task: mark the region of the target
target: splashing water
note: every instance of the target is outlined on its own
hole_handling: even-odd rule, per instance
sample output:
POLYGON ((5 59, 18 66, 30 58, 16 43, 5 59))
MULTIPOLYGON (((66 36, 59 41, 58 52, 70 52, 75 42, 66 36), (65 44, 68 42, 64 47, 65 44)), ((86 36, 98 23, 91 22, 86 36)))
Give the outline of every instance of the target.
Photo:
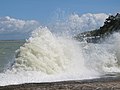
POLYGON ((37 82, 51 81, 64 80, 76 79, 81 78, 79 79, 86 78, 91 78, 93 73, 96 72, 93 70, 88 70, 84 62, 85 61, 82 52, 83 54, 82 48, 79 42, 76 41, 65 37, 58 37, 52 34, 47 27, 40 27, 32 33, 32 35, 20 49, 16 51, 16 57, 11 69, 6 71, 5 75, 1 74, 0 75, 2 76, 1 81, 0 83, 3 85, 10 84, 26 82, 35 82, 37 77, 37 82), (19 79, 17 78, 21 77, 24 78, 19 80, 19 79), (7 78, 7 82, 6 80, 3 80, 7 78), (22 75, 26 74, 25 75, 25 76, 22 75), (15 81, 18 80, 18 82, 15 81), (27 81, 26 79, 27 77, 27 81), (91 72, 92 71, 92 74, 91 72), (87 77, 88 76, 90 77, 87 77), (43 78, 45 79, 42 79, 43 78), (15 83, 12 83, 13 82, 15 83))
POLYGON ((99 44, 90 43, 84 42, 79 42, 73 39, 73 38, 62 36, 58 36, 50 31, 49 28, 45 27, 40 27, 33 31, 31 36, 26 42, 26 43, 17 50, 15 60, 11 67, 6 71, 4 73, 0 73, 0 85, 18 84, 20 83, 41 82, 47 82, 47 81, 51 82, 55 81, 72 80, 90 79, 99 77, 106 74, 113 73, 119 73, 120 71, 120 67, 119 69, 120 63, 120 35, 119 33, 115 33, 113 34, 103 42, 99 44))
POLYGON ((76 64, 76 60, 80 59, 80 66, 83 67, 84 65, 82 54, 81 50, 78 50, 80 47, 75 44, 75 42, 66 38, 60 37, 58 37, 54 36, 46 27, 44 28, 39 28, 33 32, 32 37, 17 51, 16 59, 15 60, 15 64, 13 66, 14 69, 17 70, 35 70, 43 72, 47 74, 58 73, 63 71, 67 69, 70 69, 70 67, 74 67, 71 64, 72 61, 72 64, 76 64))

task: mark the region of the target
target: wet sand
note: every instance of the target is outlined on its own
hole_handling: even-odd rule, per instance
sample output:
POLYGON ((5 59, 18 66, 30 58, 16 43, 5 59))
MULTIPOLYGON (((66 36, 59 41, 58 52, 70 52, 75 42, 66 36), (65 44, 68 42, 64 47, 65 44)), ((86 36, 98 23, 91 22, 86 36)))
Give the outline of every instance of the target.
POLYGON ((106 78, 102 78, 87 80, 78 80, 68 81, 54 82, 38 83, 28 83, 16 85, 0 86, 0 90, 120 90, 120 77, 106 77, 108 78, 104 77, 106 78))

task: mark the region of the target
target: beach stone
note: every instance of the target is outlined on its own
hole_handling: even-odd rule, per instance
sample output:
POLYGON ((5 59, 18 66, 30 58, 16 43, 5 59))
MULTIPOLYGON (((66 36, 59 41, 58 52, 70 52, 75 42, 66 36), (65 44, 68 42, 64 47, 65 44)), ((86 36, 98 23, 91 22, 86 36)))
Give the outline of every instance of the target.
POLYGON ((16 85, 0 86, 0 90, 120 90, 120 79, 119 77, 116 77, 112 78, 101 78, 97 79, 85 80, 80 80, 76 81, 78 80, 72 81, 66 81, 56 82, 40 83, 28 83, 16 85))

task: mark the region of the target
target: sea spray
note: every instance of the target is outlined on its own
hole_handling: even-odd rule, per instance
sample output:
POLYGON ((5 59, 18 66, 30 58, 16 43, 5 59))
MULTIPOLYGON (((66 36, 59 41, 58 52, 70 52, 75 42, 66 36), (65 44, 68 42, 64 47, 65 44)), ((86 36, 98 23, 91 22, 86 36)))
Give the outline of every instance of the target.
MULTIPOLYGON (((89 79, 101 77, 104 75, 114 73, 119 73, 120 71, 119 65, 120 59, 119 57, 120 53, 119 40, 120 42, 120 34, 118 33, 113 34, 109 37, 107 37, 105 41, 100 43, 88 43, 84 41, 82 42, 77 41, 70 37, 65 35, 58 35, 51 32, 53 28, 53 31, 56 30, 56 32, 62 29, 64 34, 64 30, 73 30, 75 31, 76 29, 81 31, 85 29, 86 25, 88 30, 89 24, 87 21, 90 17, 91 18, 91 14, 86 17, 90 16, 89 18, 86 18, 86 22, 80 24, 81 21, 81 20, 78 15, 75 19, 77 22, 72 22, 74 23, 69 22, 67 25, 67 29, 63 23, 62 25, 64 26, 59 25, 54 27, 48 28, 50 27, 40 27, 33 31, 31 37, 27 40, 25 41, 27 42, 16 51, 16 55, 14 61, 14 62, 8 70, 3 73, 0 73, 0 85, 18 84, 22 83, 41 82, 50 82, 57 81, 72 80, 76 80, 89 79), (86 24, 82 29, 80 25, 86 23, 86 24)), ((95 20, 94 19, 93 17, 93 19, 90 20, 95 20)), ((92 25, 95 23, 94 21, 92 25)), ((90 23, 91 28, 92 27, 93 28, 90 23)), ((74 18, 72 20, 74 21, 74 18)))
POLYGON ((97 72, 95 73, 98 73, 103 74, 115 72, 119 72, 120 71, 118 65, 119 67, 119 49, 113 49, 116 47, 120 48, 119 47, 119 46, 120 45, 116 46, 119 41, 118 42, 119 39, 114 36, 117 36, 118 38, 119 32, 118 34, 114 34, 110 37, 105 40, 107 42, 102 42, 98 44, 83 42, 79 42, 73 39, 64 37, 58 37, 51 33, 47 27, 40 27, 33 32, 32 35, 22 47, 21 46, 19 50, 17 50, 17 54, 16 56, 14 65, 12 67, 13 70, 22 71, 20 70, 31 71, 40 71, 45 73, 46 74, 62 73, 71 72, 82 74, 84 74, 84 72, 88 72, 92 70, 97 72), (114 43, 114 44, 109 42, 115 42, 114 43))
POLYGON ((109 73, 116 72, 119 70, 120 71, 118 68, 117 70, 117 63, 115 53, 112 53, 108 51, 112 48, 111 47, 109 44, 98 44, 88 43, 90 44, 86 43, 88 44, 84 47, 83 48, 84 53, 83 53, 84 55, 86 67, 91 68, 98 72, 100 73, 98 74, 105 74, 109 73))
POLYGON ((62 37, 57 36, 50 32, 48 28, 46 27, 40 27, 32 33, 32 36, 28 39, 24 45, 20 47, 21 48, 16 51, 16 57, 14 62, 12 65, 11 69, 8 69, 5 73, 1 73, 0 76, 1 81, 0 82, 1 85, 16 84, 20 83, 37 82, 43 82, 50 81, 48 82, 56 81, 82 79, 88 78, 86 79, 88 79, 99 76, 98 75, 98 74, 94 69, 86 67, 85 60, 85 59, 83 56, 82 42, 79 42, 71 38, 62 37))
MULTIPOLYGON (((80 46, 78 46, 76 42, 71 39, 72 40, 65 38, 61 37, 57 37, 51 33, 47 27, 41 28, 43 27, 40 27, 32 33, 32 35, 27 41, 17 52, 14 65, 11 67, 15 70, 25 70, 34 71, 32 70, 39 71, 43 72, 47 74, 48 74, 70 71, 71 73, 71 70, 75 72, 75 70, 80 69, 78 68, 84 69, 84 59, 82 55, 82 50, 80 46)), ((78 70, 77 72, 79 72, 78 70)))
POLYGON ((111 37, 107 38, 105 41, 98 44, 83 42, 79 42, 71 38, 69 38, 57 36, 50 32, 50 30, 46 27, 40 27, 33 32, 31 37, 27 40, 25 44, 19 48, 16 52, 16 57, 14 62, 11 68, 4 73, 0 73, 0 84, 3 85, 34 82, 51 82, 55 81, 72 80, 90 79, 93 78, 100 77, 103 75, 109 74, 118 73, 120 72, 119 63, 119 49, 120 49, 118 44, 120 39, 118 36, 120 35, 119 33, 111 35, 111 37))
POLYGON ((112 51, 111 52, 115 54, 118 67, 120 67, 120 33, 118 32, 113 33, 109 38, 108 37, 106 43, 108 40, 111 45, 112 43, 112 48, 111 46, 112 51))

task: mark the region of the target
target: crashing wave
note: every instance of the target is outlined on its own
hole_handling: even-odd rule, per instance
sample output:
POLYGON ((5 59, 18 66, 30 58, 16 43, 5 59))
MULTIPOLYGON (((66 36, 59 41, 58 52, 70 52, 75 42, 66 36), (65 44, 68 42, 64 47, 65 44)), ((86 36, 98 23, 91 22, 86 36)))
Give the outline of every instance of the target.
POLYGON ((14 69, 31 70, 36 70, 44 72, 49 74, 63 71, 67 69, 70 69, 71 65, 71 63, 74 64, 76 64, 77 60, 80 59, 78 62, 80 61, 79 65, 81 65, 81 67, 85 67, 82 65, 84 64, 82 54, 80 47, 76 44, 75 45, 75 41, 67 39, 68 38, 58 37, 57 37, 51 33, 47 27, 43 27, 45 28, 39 28, 32 33, 32 37, 30 37, 24 45, 18 50, 17 49, 17 54, 15 60, 15 62, 13 66, 14 69), (78 49, 80 50, 77 50, 78 49))
MULTIPOLYGON (((26 43, 17 50, 15 60, 11 68, 4 73, 0 73, 0 85, 16 84, 20 83, 39 82, 43 82, 47 81, 47 82, 67 80, 72 80, 89 79, 97 77, 99 77, 102 75, 110 73, 119 73, 120 71, 120 56, 119 58, 120 53, 120 49, 119 45, 120 39, 120 35, 119 33, 115 33, 106 39, 106 41, 99 43, 88 43, 83 41, 79 42, 67 36, 59 36, 51 31, 52 28, 42 27, 40 27, 35 30, 32 33, 31 37, 27 40, 26 39, 26 43)), ((55 29, 53 26, 53 30, 55 29)), ((56 31, 58 30, 60 29, 56 29, 56 31)))

